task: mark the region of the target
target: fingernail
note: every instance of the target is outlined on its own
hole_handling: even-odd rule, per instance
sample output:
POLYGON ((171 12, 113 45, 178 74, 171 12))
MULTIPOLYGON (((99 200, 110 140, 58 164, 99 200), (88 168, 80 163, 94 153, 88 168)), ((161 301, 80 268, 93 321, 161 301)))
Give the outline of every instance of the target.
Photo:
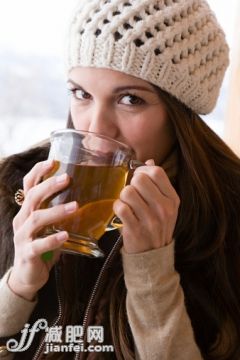
POLYGON ((64 232, 59 232, 56 236, 57 240, 60 241, 64 241, 68 239, 68 234, 65 230, 64 232))
POLYGON ((52 260, 53 256, 53 251, 48 251, 44 253, 41 255, 42 260, 46 262, 52 260))
POLYGON ((65 209, 66 213, 71 213, 75 211, 76 211, 76 210, 78 207, 78 205, 76 201, 74 201, 65 205, 65 209))
POLYGON ((56 177, 56 182, 58 183, 62 183, 66 181, 68 176, 66 173, 61 175, 60 175, 56 177))
POLYGON ((51 159, 49 159, 45 161, 44 166, 46 168, 48 168, 52 166, 53 164, 53 160, 51 159))
POLYGON ((155 161, 152 159, 147 160, 145 163, 147 166, 154 166, 155 165, 155 161))

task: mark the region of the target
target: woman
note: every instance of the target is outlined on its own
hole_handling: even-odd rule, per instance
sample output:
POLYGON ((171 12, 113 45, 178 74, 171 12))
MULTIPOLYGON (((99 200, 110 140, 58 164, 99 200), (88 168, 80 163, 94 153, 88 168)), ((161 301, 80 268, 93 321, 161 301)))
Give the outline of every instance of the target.
MULTIPOLYGON (((44 359, 46 329, 37 332, 28 348, 22 352, 10 352, 4 347, 9 337, 20 341, 25 323, 34 324, 39 319, 46 319, 50 328, 62 326, 63 336, 68 334, 70 325, 83 325, 84 350, 76 354, 51 351, 48 358, 113 359, 220 359, 240 359, 240 292, 239 288, 240 228, 237 221, 240 208, 240 162, 227 146, 204 123, 198 114, 210 113, 215 105, 228 61, 228 48, 222 31, 205 0, 153 1, 108 1, 80 1, 70 26, 68 58, 68 86, 72 94, 68 127, 96 132, 124 142, 134 149, 137 159, 146 164, 135 171, 132 178, 114 205, 114 211, 124 224, 121 235, 116 231, 104 235, 99 243, 108 255, 105 260, 64 255, 60 256, 58 250, 69 235, 65 232, 39 239, 36 234, 45 226, 58 220, 75 211, 78 206, 75 202, 39 211, 42 201, 67 186, 70 179, 66 176, 40 181, 52 168, 53 163, 45 161, 48 154, 48 144, 8 158, 1 165, 1 243, 0 332, 3 356, 7 359, 44 359), (94 351, 87 347, 88 325, 104 326, 104 344, 114 345, 114 352, 94 351), (14 202, 14 193, 23 186, 25 199, 20 209, 14 202), (48 261, 42 261, 41 253, 54 249, 54 257, 48 261)), ((55 344, 59 344, 59 338, 55 337, 55 344)), ((94 338, 90 345, 98 344, 94 338)))

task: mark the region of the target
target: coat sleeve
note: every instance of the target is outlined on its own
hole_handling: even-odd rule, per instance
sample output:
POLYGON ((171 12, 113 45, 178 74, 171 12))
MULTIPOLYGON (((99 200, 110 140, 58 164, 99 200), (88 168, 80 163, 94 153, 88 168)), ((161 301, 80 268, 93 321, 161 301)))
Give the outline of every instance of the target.
POLYGON ((126 303, 128 319, 133 336, 135 345, 136 358, 140 360, 198 360, 203 359, 199 349, 195 341, 190 319, 186 310, 183 291, 181 287, 179 274, 174 270, 174 242, 165 247, 137 254, 127 254, 122 248, 124 275, 127 291, 126 303))
POLYGON ((33 310, 37 304, 37 300, 33 301, 29 301, 24 299, 12 292, 8 286, 8 279, 11 271, 11 267, 3 277, 0 281, 0 359, 9 360, 14 359, 14 353, 8 352, 6 348, 6 344, 9 339, 18 337, 20 331, 28 321, 33 310))
POLYGON ((15 294, 8 286, 8 280, 11 270, 10 268, 0 281, 0 338, 11 336, 18 333, 24 326, 28 322, 29 318, 37 303, 37 299, 33 301, 29 301, 15 294))

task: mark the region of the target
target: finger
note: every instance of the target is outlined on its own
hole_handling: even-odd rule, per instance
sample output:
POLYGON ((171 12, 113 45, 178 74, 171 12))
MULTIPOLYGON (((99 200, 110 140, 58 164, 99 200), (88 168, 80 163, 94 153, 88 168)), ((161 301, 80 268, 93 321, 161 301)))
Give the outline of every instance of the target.
POLYGON ((177 196, 176 192, 171 183, 167 175, 163 169, 162 167, 156 166, 144 166, 137 168, 134 173, 134 175, 141 173, 146 174, 157 187, 161 192, 161 193, 167 197, 171 198, 175 198, 177 196))
POLYGON ((45 180, 39 184, 30 189, 26 196, 26 197, 23 204, 23 208, 29 208, 32 210, 34 210, 40 207, 41 203, 55 193, 58 192, 64 188, 69 183, 70 179, 69 175, 65 173, 57 176, 53 176, 45 180))
MULTIPOLYGON (((60 248, 56 248, 58 249, 49 250, 41 254, 41 259, 48 265, 49 271, 50 271, 53 265, 60 260, 61 254, 62 254, 60 248), (49 255, 46 255, 47 254, 49 255)), ((68 240, 68 236, 67 239, 65 240, 68 240)))
POLYGON ((31 213, 32 212, 40 208, 40 206, 44 200, 48 199, 52 195, 57 192, 65 188, 69 183, 70 179, 67 174, 63 174, 59 176, 55 176, 51 177, 30 189, 28 192, 21 208, 14 220, 14 228, 15 230, 24 223, 31 213))
MULTIPOLYGON (((26 257, 30 260, 40 256, 44 253, 60 248, 65 241, 68 240, 69 236, 67 232, 63 231, 58 233, 50 235, 44 238, 40 238, 35 240, 34 241, 27 244, 26 249, 26 257)), ((56 255, 57 258, 60 255, 56 255)))
POLYGON ((126 226, 133 228, 138 225, 138 220, 130 206, 119 199, 115 201, 113 205, 113 210, 115 214, 119 217, 125 227, 126 226))
POLYGON ((141 196, 144 200, 146 205, 153 209, 156 209, 156 204, 160 204, 164 205, 169 199, 164 195, 162 193, 156 185, 150 178, 147 174, 143 173, 139 173, 135 174, 131 181, 131 184, 141 196))
POLYGON ((121 191, 120 196, 120 200, 129 206, 132 210, 138 220, 143 219, 145 218, 149 208, 147 204, 143 198, 141 192, 133 186, 132 185, 128 185, 121 191))
POLYGON ((35 165, 30 171, 23 179, 23 186, 25 197, 30 188, 31 188, 40 182, 41 178, 49 173, 49 172, 53 167, 55 163, 53 160, 45 160, 47 161, 40 162, 36 164, 35 165))
POLYGON ((54 224, 66 219, 67 217, 72 215, 73 213, 77 211, 78 207, 78 203, 75 201, 69 203, 65 204, 58 205, 47 209, 43 209, 37 210, 31 213, 31 214, 27 219, 24 224, 21 228, 17 233, 15 237, 16 242, 20 241, 22 242, 24 238, 26 241, 31 241, 38 232, 48 225, 54 224))
MULTIPOLYGON (((60 247, 61 248, 54 249, 54 252, 53 250, 49 250, 48 252, 52 252, 53 254, 53 256, 51 260, 47 262, 50 270, 54 264, 60 260, 61 254, 62 254, 61 249, 62 243, 60 247)), ((69 238, 68 236, 66 240, 63 240, 63 242, 67 241, 69 238)))

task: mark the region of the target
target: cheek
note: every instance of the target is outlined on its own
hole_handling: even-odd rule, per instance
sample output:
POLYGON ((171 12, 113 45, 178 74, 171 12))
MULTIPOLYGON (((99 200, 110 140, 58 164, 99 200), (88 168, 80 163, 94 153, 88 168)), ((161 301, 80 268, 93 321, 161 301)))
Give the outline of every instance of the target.
POLYGON ((122 124, 120 124, 119 129, 123 140, 134 149, 135 146, 139 146, 140 145, 144 142, 144 138, 143 134, 144 134, 143 126, 138 122, 133 121, 129 121, 122 124))
POLYGON ((144 119, 138 122, 137 126, 129 126, 127 134, 124 135, 126 139, 135 152, 138 159, 142 161, 145 161, 151 158, 153 158, 158 165, 161 161, 168 153, 171 149, 175 140, 174 132, 170 123, 164 118, 149 117, 148 119, 144 119))
POLYGON ((135 124, 128 125, 126 129, 121 129, 121 132, 123 136, 123 141, 125 141, 134 151, 138 160, 143 161, 147 160, 149 151, 149 149, 151 154, 152 152, 152 144, 154 140, 154 132, 151 131, 151 127, 147 126, 146 127, 146 122, 140 123, 142 122, 139 122, 134 125, 135 124))

